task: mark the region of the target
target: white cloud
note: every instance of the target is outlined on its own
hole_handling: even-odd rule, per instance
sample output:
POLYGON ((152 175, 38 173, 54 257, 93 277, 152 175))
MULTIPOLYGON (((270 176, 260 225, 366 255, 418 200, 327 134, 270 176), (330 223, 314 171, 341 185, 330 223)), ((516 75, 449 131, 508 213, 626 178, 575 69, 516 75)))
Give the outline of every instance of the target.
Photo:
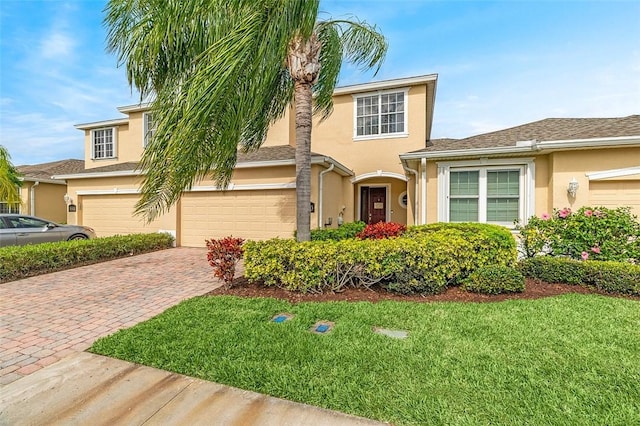
POLYGON ((74 54, 75 41, 69 36, 63 32, 55 31, 53 33, 49 34, 42 39, 40 43, 40 55, 45 59, 68 60, 72 58, 74 54))

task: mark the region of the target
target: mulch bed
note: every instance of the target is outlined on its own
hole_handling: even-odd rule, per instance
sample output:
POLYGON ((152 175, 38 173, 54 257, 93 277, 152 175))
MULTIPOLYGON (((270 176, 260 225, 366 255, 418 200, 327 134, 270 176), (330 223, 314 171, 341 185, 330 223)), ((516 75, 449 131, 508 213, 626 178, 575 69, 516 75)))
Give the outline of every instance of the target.
POLYGON ((439 301, 454 302, 491 302, 520 299, 535 299, 569 293, 592 294, 598 294, 616 297, 620 297, 640 301, 640 296, 613 295, 585 287, 572 285, 541 282, 527 278, 525 291, 521 293, 494 295, 486 295, 467 292, 457 287, 450 287, 442 294, 424 296, 416 295, 410 296, 393 294, 379 288, 365 289, 356 289, 350 288, 338 293, 304 294, 292 292, 276 287, 267 287, 257 283, 249 283, 245 277, 239 277, 234 280, 232 288, 228 289, 221 287, 209 292, 208 295, 230 295, 242 297, 266 297, 286 300, 293 303, 306 302, 349 301, 353 302, 358 301, 378 302, 383 300, 425 302, 435 302, 439 301))

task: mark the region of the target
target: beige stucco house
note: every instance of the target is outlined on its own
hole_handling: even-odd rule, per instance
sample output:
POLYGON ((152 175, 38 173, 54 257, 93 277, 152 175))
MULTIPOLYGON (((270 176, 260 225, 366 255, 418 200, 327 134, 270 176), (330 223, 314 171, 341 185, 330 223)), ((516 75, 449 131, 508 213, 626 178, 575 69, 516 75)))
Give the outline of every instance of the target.
POLYGON ((20 191, 21 205, 10 205, 0 201, 0 213, 18 213, 37 216, 59 223, 67 223, 67 205, 64 200, 67 192, 67 185, 64 179, 54 179, 52 175, 63 174, 75 174, 84 170, 84 160, 71 159, 32 165, 23 165, 15 167, 21 176, 22 184, 20 191))
POLYGON ((423 149, 399 155, 403 163, 419 171, 420 204, 418 208, 420 215, 419 223, 458 221, 489 222, 512 226, 516 219, 525 224, 528 217, 552 212, 554 208, 578 208, 586 205, 610 207, 630 206, 633 213, 640 216, 640 114, 621 118, 551 118, 507 129, 458 140, 444 139, 430 140, 423 149))
MULTIPOLYGON (((257 152, 239 153, 238 162, 229 187, 220 189, 211 181, 197 181, 168 213, 148 225, 131 214, 139 197, 140 172, 136 170, 148 136, 153 133, 153 122, 146 104, 118 108, 127 117, 75 126, 85 133, 85 170, 80 173, 57 175, 68 182, 68 192, 77 206, 77 211, 69 213, 68 222, 92 226, 100 236, 134 232, 169 231, 175 233, 178 245, 203 246, 205 239, 230 235, 255 239, 278 237, 292 237, 295 229, 295 130, 293 113, 289 112, 272 126, 262 147, 257 152)), ((315 122, 312 135, 312 227, 337 226, 340 222, 358 219, 375 222, 380 220, 413 223, 415 216, 415 175, 406 172, 398 154, 423 148, 430 135, 437 79, 436 74, 336 88, 333 114, 323 122, 315 122)))
MULTIPOLYGON (((550 119, 516 128, 460 140, 430 140, 437 79, 436 74, 341 87, 334 91, 334 113, 323 122, 314 122, 312 134, 312 227, 337 227, 339 223, 360 220, 367 222, 390 221, 415 224, 454 220, 472 220, 502 223, 513 227, 513 221, 548 211, 553 207, 576 206, 592 203, 611 205, 634 204, 625 200, 635 197, 637 207, 640 190, 640 116, 619 119, 550 119), (574 198, 567 194, 567 185, 575 178, 579 186, 574 198)), ((167 214, 147 225, 132 213, 139 196, 140 174, 137 167, 148 137, 153 136, 153 121, 146 104, 120 107, 123 118, 77 125, 85 133, 85 169, 81 172, 55 175, 68 183, 67 192, 78 209, 68 213, 68 222, 93 227, 100 236, 138 232, 170 231, 175 234, 179 246, 204 246, 205 239, 230 235, 253 239, 293 236, 295 225, 295 126, 293 113, 289 112, 271 128, 264 144, 257 152, 239 153, 231 184, 224 189, 207 180, 196 182, 167 214)))

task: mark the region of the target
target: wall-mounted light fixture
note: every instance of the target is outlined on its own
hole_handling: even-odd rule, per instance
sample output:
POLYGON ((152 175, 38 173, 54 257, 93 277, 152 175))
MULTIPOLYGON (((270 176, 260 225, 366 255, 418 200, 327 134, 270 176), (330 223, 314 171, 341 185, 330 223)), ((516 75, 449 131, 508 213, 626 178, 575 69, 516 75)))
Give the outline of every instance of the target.
POLYGON ((575 198, 577 191, 579 188, 579 184, 577 180, 573 177, 568 186, 567 189, 568 194, 572 197, 575 198))
POLYGON ((68 205, 72 203, 73 201, 73 200, 69 195, 65 193, 64 197, 63 195, 64 202, 68 205))

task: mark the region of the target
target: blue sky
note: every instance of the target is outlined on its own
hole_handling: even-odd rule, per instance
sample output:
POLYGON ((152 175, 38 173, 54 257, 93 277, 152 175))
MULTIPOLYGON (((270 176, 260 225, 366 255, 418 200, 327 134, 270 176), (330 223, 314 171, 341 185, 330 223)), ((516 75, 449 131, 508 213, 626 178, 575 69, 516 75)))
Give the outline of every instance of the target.
MULTIPOLYGON (((378 26, 389 39, 389 54, 377 76, 344 65, 339 85, 435 73, 439 75, 432 137, 464 137, 551 117, 613 117, 640 113, 640 1, 516 1, 322 0, 324 16, 343 17, 352 15, 378 26)), ((69 158, 83 158, 83 133, 74 128, 74 124, 122 117, 115 107, 137 103, 139 97, 128 87, 124 69, 117 67, 116 57, 105 52, 105 30, 101 22, 106 1, 2 0, 0 6, 0 144, 8 148, 15 165, 32 164, 69 158)))

